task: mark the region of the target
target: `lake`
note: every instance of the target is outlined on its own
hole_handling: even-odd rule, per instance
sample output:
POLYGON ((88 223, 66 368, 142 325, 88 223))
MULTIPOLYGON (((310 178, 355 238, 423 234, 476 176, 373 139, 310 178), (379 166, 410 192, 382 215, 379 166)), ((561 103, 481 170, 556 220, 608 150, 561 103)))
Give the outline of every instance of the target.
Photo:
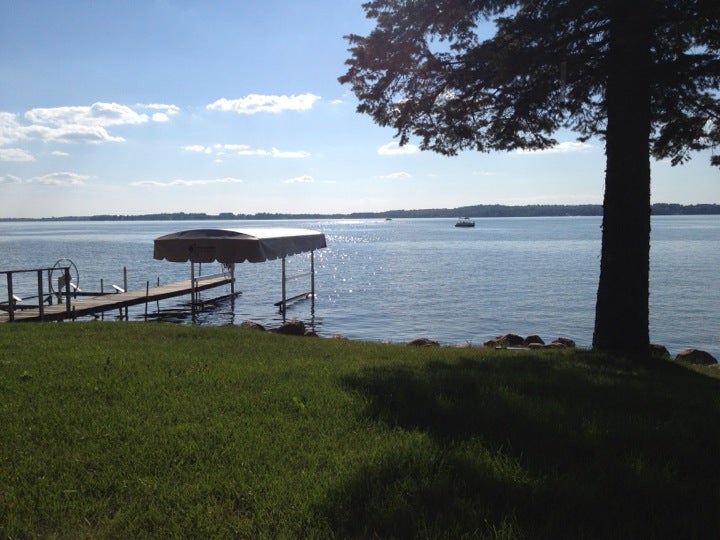
MULTIPOLYGON (((425 336, 445 344, 479 344, 501 333, 539 334, 546 342, 561 336, 572 338, 583 348, 591 345, 600 259, 601 217, 566 217, 562 218, 478 218, 476 228, 455 228, 453 219, 227 221, 37 222, 0 222, 0 271, 50 267, 62 258, 69 258, 78 269, 81 290, 107 290, 112 284, 123 285, 123 267, 127 268, 128 289, 140 289, 159 280, 164 283, 189 279, 189 265, 153 260, 153 238, 178 230, 204 228, 299 227, 324 231, 329 248, 315 252, 316 302, 301 301, 289 307, 287 317, 303 320, 322 336, 343 335, 351 339, 402 342, 425 336)), ((720 216, 657 216, 652 219, 650 294, 650 333, 652 342, 663 344, 674 354, 687 347, 702 348, 720 359, 720 288, 717 283, 720 264, 720 216)), ((274 304, 281 298, 281 261, 253 264, 236 265, 237 288, 242 296, 213 305, 195 317, 198 324, 237 324, 250 319, 272 328, 283 321, 274 304)), ((185 298, 160 302, 160 313, 165 320, 190 321, 185 298)), ((309 270, 309 255, 287 258, 288 275, 309 270)), ((14 284, 19 296, 35 294, 34 274, 14 284)), ((288 296, 309 290, 309 278, 289 283, 288 296)), ((131 308, 131 318, 143 318, 144 307, 131 308)), ((219 265, 203 265, 203 274, 220 271, 219 265)), ((1 280, 0 299, 7 299, 6 283, 1 280)))

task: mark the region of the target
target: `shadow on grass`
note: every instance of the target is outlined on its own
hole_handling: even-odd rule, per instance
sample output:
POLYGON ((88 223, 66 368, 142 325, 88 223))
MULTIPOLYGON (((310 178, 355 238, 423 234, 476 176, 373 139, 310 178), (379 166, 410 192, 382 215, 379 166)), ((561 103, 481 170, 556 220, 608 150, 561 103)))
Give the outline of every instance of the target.
POLYGON ((338 537, 388 537, 589 538, 720 538, 720 479, 716 464, 720 451, 720 381, 670 363, 661 363, 649 368, 612 367, 598 362, 512 357, 482 361, 467 358, 458 362, 432 362, 412 367, 376 367, 344 381, 348 389, 364 396, 368 404, 365 414, 373 421, 389 426, 394 447, 366 460, 353 479, 335 487, 317 513, 338 537))

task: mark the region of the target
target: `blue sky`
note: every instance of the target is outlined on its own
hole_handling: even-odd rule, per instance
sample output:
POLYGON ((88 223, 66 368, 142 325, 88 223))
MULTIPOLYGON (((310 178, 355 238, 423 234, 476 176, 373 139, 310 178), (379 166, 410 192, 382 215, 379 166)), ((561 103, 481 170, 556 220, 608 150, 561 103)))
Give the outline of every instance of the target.
MULTIPOLYGON (((558 134, 559 147, 543 153, 465 153, 452 158, 419 151, 413 144, 398 149, 392 129, 376 126, 368 117, 355 113, 356 99, 336 78, 343 74, 348 45, 343 36, 350 33, 366 34, 372 27, 357 0, 288 0, 200 1, 183 0, 91 1, 0 0, 0 218, 171 212, 240 213, 343 213, 397 209, 446 208, 477 204, 569 204, 602 203, 604 160, 602 141, 576 142, 572 133, 558 134)), ((720 203, 720 173, 708 165, 708 154, 700 154, 688 165, 673 168, 665 162, 653 163, 652 202, 720 203)))

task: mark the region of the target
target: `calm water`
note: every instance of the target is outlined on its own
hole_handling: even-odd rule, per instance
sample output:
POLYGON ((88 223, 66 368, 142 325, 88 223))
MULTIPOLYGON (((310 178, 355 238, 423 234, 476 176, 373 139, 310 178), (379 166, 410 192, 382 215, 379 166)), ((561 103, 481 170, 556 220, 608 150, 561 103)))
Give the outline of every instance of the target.
MULTIPOLYGON (((480 343, 496 335, 510 332, 523 335, 538 334, 548 341, 560 336, 572 337, 581 347, 591 344, 600 250, 600 218, 553 218, 481 219, 474 229, 456 229, 451 219, 232 222, 102 222, 0 223, 0 270, 48 267, 64 256, 77 265, 82 290, 99 290, 101 278, 107 290, 112 284, 123 285, 123 267, 127 267, 129 289, 144 288, 147 281, 165 283, 189 278, 189 265, 153 260, 153 238, 182 229, 291 226, 322 230, 327 236, 328 248, 315 253, 317 296, 313 313, 310 301, 300 301, 288 310, 288 317, 301 319, 325 336, 340 334, 355 339, 402 342, 424 335, 445 344, 480 343)), ((717 283, 720 260, 720 216, 653 217, 651 260, 651 340, 666 345, 673 354, 686 347, 704 348, 720 359, 720 288, 717 283)), ((281 298, 280 261, 237 265, 236 275, 242 295, 234 301, 224 301, 197 316, 199 324, 229 324, 252 320, 274 327, 282 321, 273 304, 281 298)), ((184 299, 160 302, 164 318, 189 320, 188 314, 178 312, 184 299)), ((288 257, 288 275, 309 270, 309 256, 288 257)), ((20 296, 35 294, 35 276, 29 274, 14 285, 20 296)), ((288 296, 309 290, 309 277, 289 284, 288 296)), ((218 272, 220 265, 204 265, 203 274, 218 272)), ((131 318, 143 317, 144 307, 131 310, 131 318)), ((0 279, 0 298, 6 299, 6 283, 0 279)))

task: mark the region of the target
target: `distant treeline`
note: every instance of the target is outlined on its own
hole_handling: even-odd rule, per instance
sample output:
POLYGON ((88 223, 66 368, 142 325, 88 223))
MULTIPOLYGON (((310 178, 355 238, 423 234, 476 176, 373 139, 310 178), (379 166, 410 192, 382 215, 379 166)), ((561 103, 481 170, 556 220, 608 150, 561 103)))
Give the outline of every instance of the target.
MULTIPOLYGON (((475 205, 448 209, 391 210, 382 212, 358 212, 347 214, 320 214, 316 213, 296 214, 274 213, 236 214, 228 212, 218 214, 194 213, 164 213, 137 215, 108 215, 51 217, 41 218, 0 218, 0 221, 180 221, 203 220, 251 220, 310 219, 366 219, 389 218, 456 218, 461 216, 474 218, 495 217, 550 217, 573 216, 602 216, 602 205, 535 205, 517 206, 495 205, 475 205)), ((658 203, 652 205, 652 215, 720 215, 720 204, 705 204, 687 205, 658 203)))

